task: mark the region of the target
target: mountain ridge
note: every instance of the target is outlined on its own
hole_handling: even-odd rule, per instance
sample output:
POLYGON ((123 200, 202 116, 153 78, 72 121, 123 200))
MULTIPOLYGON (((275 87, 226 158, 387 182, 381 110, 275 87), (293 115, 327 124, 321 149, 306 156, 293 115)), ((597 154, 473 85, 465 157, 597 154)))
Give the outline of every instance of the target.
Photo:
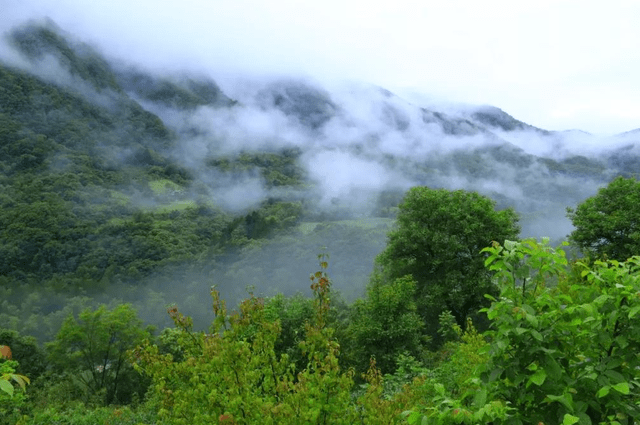
POLYGON ((12 50, 0 57, 0 290, 9 303, 22 306, 21 311, 41 310, 48 318, 46 323, 24 323, 34 335, 53 328, 70 298, 82 293, 103 300, 107 291, 119 299, 134 300, 155 324, 167 319, 156 312, 158 299, 181 300, 198 310, 196 300, 185 300, 185 294, 206 291, 213 280, 230 300, 244 298, 246 285, 255 285, 259 293, 297 292, 322 245, 334 256, 331 272, 338 289, 352 299, 362 294, 376 255, 383 249, 397 208, 407 189, 417 185, 478 192, 495 200, 497 209, 514 207, 521 215, 522 236, 549 236, 558 242, 572 230, 565 211, 590 196, 617 175, 635 176, 640 165, 636 131, 619 136, 608 147, 598 146, 599 138, 578 132, 553 132, 533 127, 492 106, 438 107, 415 104, 382 88, 366 85, 328 87, 300 78, 283 78, 241 86, 241 96, 230 95, 207 74, 185 72, 174 74, 150 71, 125 61, 106 58, 96 49, 70 38, 51 23, 29 24, 7 35, 12 50), (156 300, 154 305, 140 304, 140 299, 156 300), (35 292, 49 294, 43 298, 30 297, 35 292), (294 257, 301 267, 290 267, 294 257))

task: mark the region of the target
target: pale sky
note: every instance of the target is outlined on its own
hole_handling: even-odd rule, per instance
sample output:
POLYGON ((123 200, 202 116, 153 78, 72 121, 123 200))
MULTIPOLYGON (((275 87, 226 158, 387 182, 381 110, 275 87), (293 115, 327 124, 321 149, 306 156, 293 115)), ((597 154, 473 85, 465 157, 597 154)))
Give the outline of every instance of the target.
POLYGON ((524 122, 550 130, 580 129, 597 134, 612 134, 640 128, 640 1, 540 0, 525 2, 498 0, 400 0, 383 2, 343 0, 304 1, 282 0, 108 0, 0 0, 0 30, 4 31, 27 18, 49 17, 66 31, 98 47, 108 55, 165 70, 197 69, 219 78, 267 76, 310 76, 321 81, 353 80, 376 84, 402 95, 413 92, 431 100, 495 105, 524 122))

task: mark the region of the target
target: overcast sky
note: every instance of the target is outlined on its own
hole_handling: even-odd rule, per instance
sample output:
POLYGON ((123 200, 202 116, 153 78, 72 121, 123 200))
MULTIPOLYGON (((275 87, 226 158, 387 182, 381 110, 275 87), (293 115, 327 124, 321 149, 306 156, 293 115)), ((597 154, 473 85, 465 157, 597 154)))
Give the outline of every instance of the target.
POLYGON ((402 95, 414 92, 430 100, 494 105, 530 124, 550 130, 580 129, 598 134, 620 133, 640 126, 640 1, 540 0, 529 2, 498 0, 400 0, 383 2, 343 0, 302 1, 284 0, 0 0, 0 31, 27 19, 48 16, 65 30, 97 46, 109 55, 164 69, 194 69, 207 72, 221 80, 237 75, 308 75, 320 80, 356 80, 380 85, 402 95))

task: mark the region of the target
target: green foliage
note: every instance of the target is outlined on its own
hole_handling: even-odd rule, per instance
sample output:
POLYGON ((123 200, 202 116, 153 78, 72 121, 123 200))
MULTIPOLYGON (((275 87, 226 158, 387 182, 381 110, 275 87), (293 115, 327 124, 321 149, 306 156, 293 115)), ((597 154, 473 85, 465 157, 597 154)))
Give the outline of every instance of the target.
MULTIPOLYGON (((415 406, 410 410, 406 410, 403 414, 409 424, 482 424, 486 423, 499 424, 509 417, 514 409, 502 400, 491 398, 493 395, 478 378, 479 372, 489 360, 487 353, 487 343, 484 336, 478 333, 470 321, 464 331, 456 324, 451 325, 458 340, 446 342, 436 354, 440 358, 433 368, 423 373, 422 379, 414 381, 413 391, 421 395, 421 399, 405 404, 415 406)), ((443 323, 449 322, 448 318, 443 323)))
POLYGON ((438 333, 442 339, 444 343, 450 341, 454 341, 459 339, 460 335, 460 328, 457 324, 454 317, 449 310, 445 310, 440 314, 438 319, 439 323, 438 333))
POLYGON ((19 363, 15 361, 7 361, 5 360, 0 363, 2 366, 0 370, 0 390, 4 392, 10 396, 8 397, 13 397, 14 393, 14 388, 11 381, 15 381, 17 385, 24 390, 26 389, 26 385, 30 383, 30 379, 25 376, 15 373, 15 367, 19 363))
POLYGON ((544 164, 548 168, 551 173, 558 174, 562 174, 570 176, 593 178, 599 180, 603 179, 606 169, 604 165, 598 160, 578 155, 579 156, 574 156, 558 161, 548 158, 539 158, 538 161, 544 164))
MULTIPOLYGON (((535 241, 508 242, 518 236, 517 218, 512 210, 495 211, 496 203, 472 192, 412 188, 398 208, 399 192, 384 192, 371 204, 381 216, 399 216, 366 293, 347 314, 337 304, 321 257, 321 270, 312 276, 313 299, 279 296, 264 300, 253 296, 228 313, 217 291, 212 291, 216 317, 208 334, 194 331, 194 322, 174 309, 169 311, 177 327, 163 330, 154 346, 132 307, 85 309, 104 300, 101 289, 112 288, 128 300, 146 293, 145 307, 152 312, 165 296, 152 290, 141 292, 135 285, 153 275, 153 283, 172 282, 175 293, 188 292, 196 305, 198 285, 191 272, 215 274, 225 291, 237 291, 247 283, 278 285, 277 289, 291 293, 298 291, 298 267, 273 267, 274 258, 288 257, 290 265, 308 257, 308 251, 327 244, 338 260, 331 266, 344 271, 345 288, 361 287, 371 265, 342 260, 356 247, 367 259, 380 252, 385 222, 323 222, 344 216, 347 208, 336 204, 334 212, 315 210, 313 201, 301 196, 307 174, 300 165, 301 148, 276 152, 252 152, 206 160, 206 165, 223 176, 259 176, 276 197, 239 216, 228 215, 211 204, 209 188, 168 155, 177 139, 157 116, 145 110, 124 92, 188 112, 201 105, 225 107, 235 104, 211 81, 156 79, 137 72, 115 72, 92 48, 67 41, 53 25, 25 25, 8 38, 31 61, 56 60, 67 70, 70 83, 55 84, 0 64, 0 344, 9 344, 18 362, 0 361, 0 424, 166 423, 396 424, 405 409, 408 423, 630 423, 639 416, 639 257, 624 262, 590 262, 593 258, 625 260, 638 252, 638 182, 620 178, 569 213, 576 229, 571 239, 592 258, 568 266, 563 254, 535 241), (48 346, 50 370, 34 340, 8 328, 45 338, 59 330, 55 341, 48 346), (481 335, 468 318, 484 305, 493 330, 481 335), (430 355, 422 347, 425 330, 441 348, 430 355), (130 403, 134 408, 94 407, 98 403, 130 403), (137 406, 152 378, 151 397, 143 406, 137 406), (298 225, 305 214, 322 223, 298 225), (366 383, 359 391, 353 382, 361 377, 366 383), (286 236, 266 242, 278 230, 286 236), (31 378, 28 396, 20 388, 31 378), (219 267, 222 255, 231 266, 219 267)), ((446 166, 440 160, 419 165, 421 175, 458 168, 473 177, 491 176, 495 160, 519 167, 535 166, 536 158, 504 145, 447 155, 446 166)), ((539 159, 552 174, 601 178, 605 168, 599 162, 578 156, 559 161, 539 159)), ((535 198, 567 193, 559 184, 541 188, 538 182, 523 183, 535 198)))
POLYGON ((397 366, 396 361, 400 354, 406 353, 419 358, 422 346, 421 334, 424 327, 424 323, 416 311, 416 304, 414 298, 416 287, 415 281, 409 275, 395 280, 389 284, 383 284, 374 281, 367 289, 367 297, 363 300, 358 300, 353 304, 348 332, 351 342, 350 360, 360 372, 364 372, 368 366, 368 359, 373 356, 382 373, 392 373, 397 366))
POLYGON ((12 352, 12 359, 18 362, 16 372, 28 376, 32 379, 35 379, 43 373, 47 365, 44 352, 38 345, 34 337, 22 335, 15 331, 0 327, 0 345, 6 345, 10 347, 12 352))
POLYGON ((384 278, 390 281, 410 274, 416 282, 416 302, 419 314, 425 319, 428 333, 437 341, 437 330, 438 316, 445 310, 451 311, 460 326, 464 326, 467 316, 474 313, 485 304, 483 294, 496 292, 491 281, 491 274, 484 267, 480 250, 495 240, 500 241, 517 237, 519 231, 516 213, 511 209, 496 211, 494 201, 476 193, 416 187, 409 190, 399 208, 397 229, 389 233, 387 248, 376 258, 384 278))
POLYGON ((286 354, 291 362, 296 365, 295 370, 299 371, 306 367, 307 361, 301 350, 300 345, 305 335, 305 325, 313 319, 314 315, 314 303, 313 299, 305 297, 301 294, 287 298, 283 294, 279 294, 265 301, 265 319, 271 321, 278 321, 280 324, 280 332, 274 346, 275 353, 279 356, 286 354))
POLYGON ((94 425, 98 424, 111 425, 128 425, 159 424, 156 413, 149 409, 132 409, 129 407, 103 407, 89 408, 82 404, 76 404, 68 408, 63 409, 58 406, 49 406, 32 412, 29 416, 25 416, 17 423, 20 425, 41 425, 45 424, 66 425, 94 425))
POLYGON ((247 238, 252 239, 264 238, 272 232, 293 227, 298 223, 302 214, 302 204, 299 202, 284 202, 268 201, 259 208, 245 216, 244 221, 247 238))
POLYGON ((249 172, 255 170, 259 171, 265 182, 268 187, 297 186, 301 186, 307 173, 301 167, 298 162, 301 152, 299 149, 284 149, 277 153, 265 153, 243 152, 236 156, 232 157, 228 157, 216 158, 208 160, 208 165, 216 168, 224 172, 236 174, 249 172))
POLYGON ((65 373, 65 379, 72 380, 82 387, 89 400, 98 397, 105 404, 130 402, 134 394, 143 395, 145 390, 145 383, 133 369, 126 356, 127 351, 133 348, 150 336, 150 331, 142 328, 142 323, 136 312, 130 305, 122 304, 109 311, 104 305, 95 310, 85 309, 77 318, 70 316, 64 322, 54 341, 47 346, 50 361, 57 371, 65 373))
MULTIPOLYGON (((119 292, 127 295, 126 301, 140 300, 141 284, 153 274, 154 285, 174 280, 176 275, 217 265, 215 258, 232 247, 242 247, 252 240, 272 235, 274 231, 289 229, 298 222, 303 210, 302 202, 270 200, 242 217, 235 217, 211 205, 210 201, 184 189, 194 178, 166 154, 175 139, 156 116, 145 111, 121 90, 116 90, 108 106, 67 86, 51 84, 19 70, 0 65, 0 188, 0 317, 5 327, 36 336, 41 342, 54 336, 67 304, 73 304, 77 294, 99 296, 105 289, 117 287, 119 292)), ((90 81, 114 77, 109 69, 99 67, 91 51, 79 52, 52 28, 42 30, 29 26, 20 30, 21 47, 34 49, 33 58, 52 49, 53 55, 67 57, 73 73, 79 79, 89 78, 89 69, 104 70, 92 74, 90 81)), ((265 176, 273 171, 288 177, 277 184, 300 183, 299 153, 284 151, 271 154, 244 154, 237 160, 250 169, 258 168, 265 176)), ((213 88, 194 82, 186 82, 204 97, 214 96, 213 88)), ((110 87, 111 82, 93 88, 110 87)))
POLYGON ((10 42, 19 49, 29 58, 33 60, 43 60, 47 54, 56 56, 64 67, 68 68, 70 73, 92 83, 98 89, 120 90, 106 61, 88 46, 71 46, 69 42, 58 33, 58 29, 52 22, 47 25, 28 24, 13 31, 10 37, 10 42))
POLYGON ((406 390, 406 386, 411 384, 415 380, 421 378, 429 373, 429 369, 424 366, 421 362, 417 360, 412 356, 405 353, 402 353, 397 356, 395 362, 397 366, 395 370, 392 374, 385 374, 382 383, 384 390, 382 394, 385 399, 390 399, 401 394, 406 390))
POLYGON ((236 102, 228 98, 213 81, 209 80, 182 79, 182 81, 156 78, 139 71, 130 69, 117 73, 118 81, 128 91, 133 91, 141 98, 176 109, 192 110, 202 105, 233 106, 236 102))
POLYGON ((0 359, 0 425, 15 423, 16 418, 20 417, 22 410, 25 406, 25 397, 24 393, 26 386, 30 381, 28 377, 15 373, 18 362, 11 360, 0 359), (14 385, 16 385, 23 391, 15 391, 14 385))
POLYGON ((576 228, 570 236, 571 241, 575 243, 586 254, 602 259, 611 259, 623 261, 632 256, 640 254, 640 213, 637 207, 640 202, 640 183, 633 178, 618 177, 609 183, 607 187, 600 189, 596 195, 579 204, 575 210, 568 207, 568 216, 576 228))
POLYGON ((252 296, 241 303, 238 310, 229 315, 217 291, 212 288, 213 308, 216 316, 209 333, 194 332, 192 320, 173 308, 169 310, 179 332, 173 340, 180 348, 180 357, 174 357, 172 353, 162 354, 157 346, 147 343, 139 347, 130 354, 137 367, 153 378, 153 403, 157 403, 160 415, 166 421, 177 424, 256 424, 352 424, 358 422, 369 424, 396 424, 400 408, 397 404, 381 400, 382 384, 380 373, 374 368, 370 369, 368 379, 370 386, 364 395, 356 401, 352 400, 353 371, 342 371, 339 364, 339 346, 328 324, 330 320, 330 281, 325 271, 328 264, 321 255, 320 262, 321 270, 311 276, 311 287, 314 292, 312 313, 299 337, 292 336, 299 330, 299 317, 308 315, 307 303, 300 300, 288 303, 277 297, 268 302, 252 296), (282 330, 280 319, 273 320, 274 316, 293 319, 284 338, 299 338, 299 346, 304 359, 304 366, 298 372, 287 352, 278 353, 276 349, 282 330))
POLYGON ((519 243, 506 241, 504 247, 496 243, 482 251, 488 254, 486 265, 493 270, 501 291, 499 299, 488 296, 493 303, 485 310, 491 322, 491 330, 484 337, 474 332, 466 332, 462 342, 447 343, 443 349, 454 351, 423 384, 432 393, 414 408, 405 412, 407 423, 460 424, 492 423, 497 424, 634 424, 640 413, 640 361, 637 355, 640 344, 640 257, 634 257, 623 263, 617 262, 576 263, 570 270, 563 251, 550 248, 545 241, 526 240, 519 243), (447 379, 450 373, 457 377, 453 380, 447 379))
POLYGON ((445 386, 450 394, 454 396, 462 396, 466 393, 481 389, 479 384, 473 379, 477 377, 477 370, 489 360, 486 351, 487 343, 483 334, 478 333, 473 324, 470 317, 464 331, 456 324, 452 324, 452 331, 457 335, 457 340, 446 342, 442 347, 439 353, 444 359, 431 374, 434 377, 445 386))
MULTIPOLYGON (((496 242, 481 251, 489 254, 484 263, 489 270, 494 271, 496 280, 509 286, 515 294, 519 293, 522 301, 531 294, 535 295, 547 286, 556 286, 559 280, 566 279, 566 268, 568 264, 563 250, 556 250, 548 245, 550 240, 544 237, 541 244, 534 239, 529 239, 519 242, 506 240, 503 246, 496 242)), ((567 246, 564 242, 561 246, 567 246)))
POLYGON ((634 257, 625 262, 597 262, 591 267, 583 263, 582 280, 577 282, 569 281, 565 275, 567 263, 563 252, 531 241, 507 244, 503 247, 496 245, 485 250, 490 254, 487 264, 496 270, 501 289, 501 299, 493 302, 487 313, 492 322, 490 360, 482 376, 486 386, 492 389, 494 396, 509 402, 516 410, 513 423, 612 423, 631 424, 640 414, 640 363, 637 353, 640 348, 640 320, 637 314, 640 310, 640 258, 634 257), (547 290, 535 282, 561 280, 557 288, 547 290), (532 281, 534 285, 514 285, 518 277, 532 281))

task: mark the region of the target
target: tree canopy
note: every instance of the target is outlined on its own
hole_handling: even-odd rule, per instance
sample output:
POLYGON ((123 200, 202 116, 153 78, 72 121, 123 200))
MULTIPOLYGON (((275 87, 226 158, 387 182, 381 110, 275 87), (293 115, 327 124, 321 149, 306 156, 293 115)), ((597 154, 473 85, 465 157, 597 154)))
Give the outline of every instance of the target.
POLYGON ((633 178, 619 177, 610 182, 608 186, 600 189, 597 194, 585 200, 574 209, 568 208, 568 215, 576 229, 571 233, 570 238, 585 254, 623 261, 634 255, 640 254, 640 211, 638 207, 640 203, 640 183, 633 178))
MULTIPOLYGON (((438 315, 445 310, 451 310, 459 325, 464 325, 467 315, 474 312, 484 304, 484 294, 496 292, 491 283, 490 274, 484 267, 481 250, 493 241, 502 242, 506 239, 516 239, 519 233, 518 216, 511 208, 496 212, 494 201, 477 193, 460 190, 454 191, 424 187, 415 187, 409 190, 399 207, 396 229, 389 234, 387 247, 377 258, 380 274, 389 281, 411 274, 416 282, 416 300, 419 312, 427 322, 427 326, 437 324, 438 315)), ((436 329, 430 329, 435 336, 436 329)))
POLYGON ((358 371, 365 371, 369 364, 369 360, 372 355, 375 359, 377 367, 383 372, 389 373, 394 371, 400 355, 404 353, 419 357, 421 345, 420 336, 424 326, 422 319, 417 313, 414 299, 415 283, 409 276, 397 279, 386 285, 371 284, 367 291, 367 298, 363 300, 358 300, 353 304, 348 332, 353 341, 353 346, 351 355, 358 371))
POLYGON ((82 311, 77 319, 72 314, 64 322, 54 341, 48 344, 48 349, 50 360, 55 369, 62 371, 72 371, 77 381, 81 382, 82 389, 88 396, 104 396, 104 404, 130 402, 133 393, 137 391, 145 393, 144 383, 127 360, 126 353, 151 336, 151 329, 144 329, 135 309, 127 304, 122 304, 109 311, 104 305, 93 311, 89 309, 82 311))

